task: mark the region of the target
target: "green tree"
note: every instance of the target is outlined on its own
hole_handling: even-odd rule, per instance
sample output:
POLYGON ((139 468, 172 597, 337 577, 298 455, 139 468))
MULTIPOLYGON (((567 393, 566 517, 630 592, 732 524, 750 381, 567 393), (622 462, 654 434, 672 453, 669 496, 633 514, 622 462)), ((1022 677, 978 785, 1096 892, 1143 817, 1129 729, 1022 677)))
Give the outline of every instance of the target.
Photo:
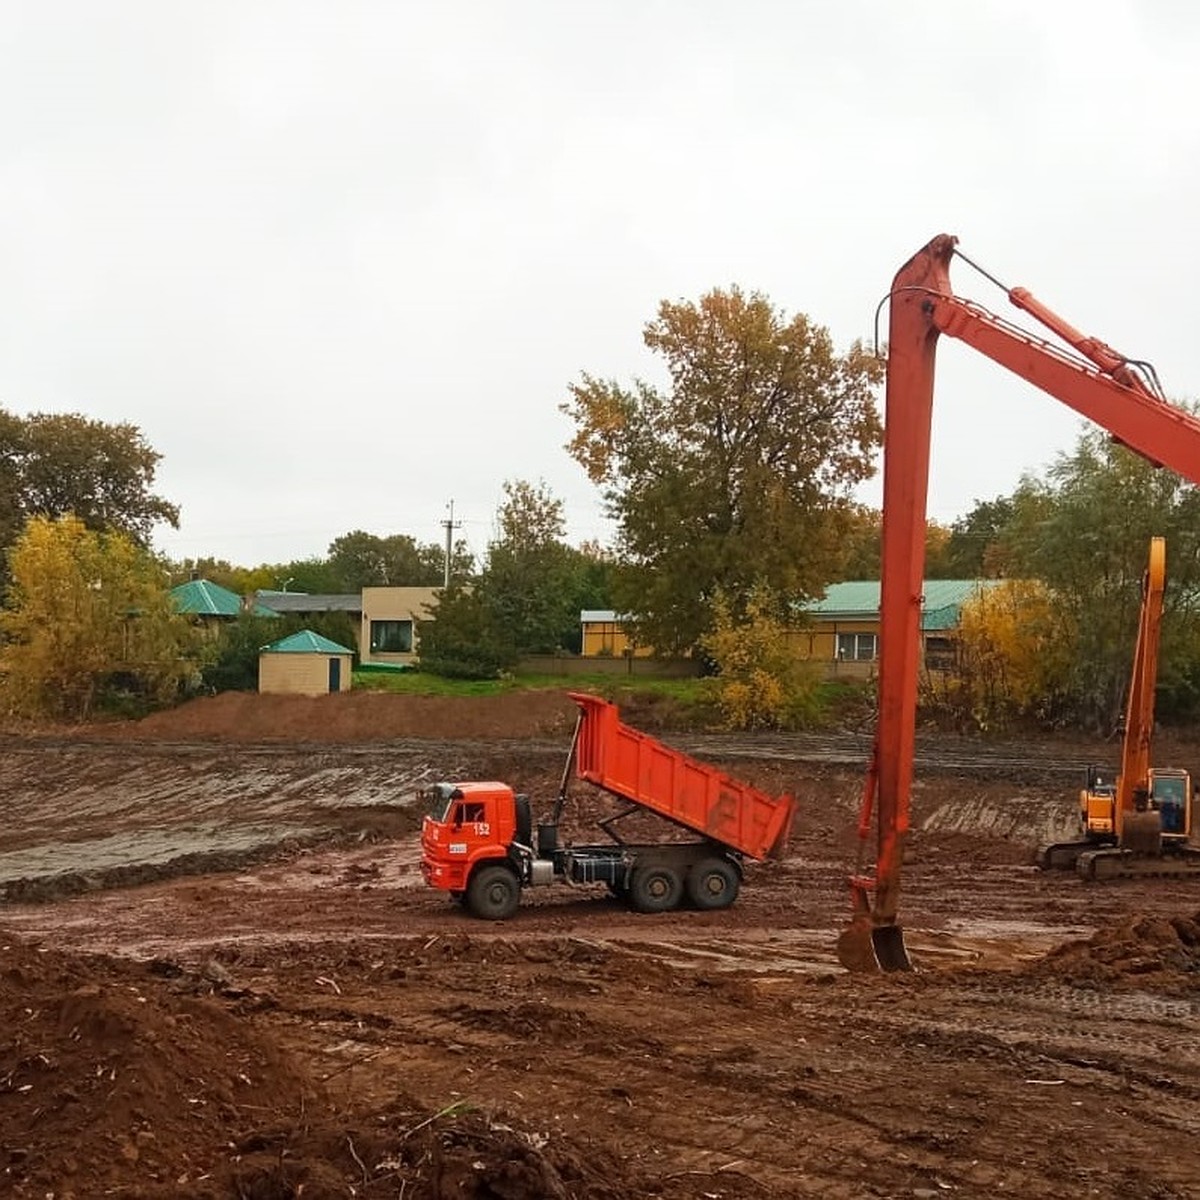
POLYGON ((264 564, 243 576, 241 588, 235 589, 247 593, 254 591, 284 591, 311 594, 335 594, 343 591, 342 582, 329 560, 318 556, 312 556, 308 558, 273 564, 264 564))
POLYGON ((1195 598, 1200 588, 1200 491, 1171 472, 1156 467, 1094 429, 1082 434, 1073 452, 1058 457, 1045 480, 1025 479, 1012 497, 1013 515, 1005 533, 1012 575, 1043 580, 1078 633, 1067 689, 1081 723, 1104 731, 1113 728, 1123 707, 1131 662, 1150 538, 1158 534, 1166 537, 1168 582, 1164 605, 1160 681, 1178 691, 1184 677, 1196 675, 1195 598))
POLYGON ((966 579, 1003 577, 1008 574, 1010 557, 1006 539, 1014 514, 1014 503, 1011 497, 1001 496, 989 501, 976 501, 970 512, 952 523, 946 551, 948 578, 966 579))
POLYGON ((30 716, 84 720, 96 710, 127 704, 145 707, 170 701, 196 672, 197 634, 172 608, 165 565, 125 533, 92 531, 74 515, 53 519, 38 516, 30 520, 10 553, 9 608, 0 615, 0 627, 7 639, 7 696, 11 710, 30 716))
POLYGON ((439 593, 431 620, 420 626, 420 664, 421 670, 451 678, 480 679, 497 678, 516 664, 519 652, 512 634, 479 592, 469 587, 453 586, 439 593))
POLYGON ((800 314, 789 319, 759 293, 712 290, 697 303, 663 303, 643 332, 646 345, 664 360, 672 383, 666 393, 640 380, 629 388, 585 374, 562 408, 577 426, 567 449, 602 489, 610 514, 618 522, 622 564, 615 581, 617 607, 638 617, 640 639, 668 652, 694 647, 710 624, 712 598, 720 589, 735 607, 742 606, 757 579, 796 600, 815 595, 837 572, 841 534, 853 510, 849 492, 873 472, 872 457, 882 437, 873 391, 882 376, 882 364, 858 343, 839 356, 827 331, 800 314))
MULTIPOLYGON (((882 539, 882 513, 878 509, 857 505, 848 512, 840 549, 841 559, 835 578, 839 580, 874 580, 880 578, 882 539)), ((948 553, 951 530, 931 519, 927 523, 924 578, 929 579, 972 578, 955 574, 955 566, 948 553)))
MULTIPOLYGON (((445 581, 445 549, 435 543, 420 544, 409 535, 399 534, 380 537, 358 529, 333 540, 328 551, 329 563, 337 582, 339 591, 354 592, 365 586, 439 586, 445 581)), ((454 579, 461 580, 469 576, 473 564, 464 542, 460 541, 453 546, 451 567, 454 579)))
POLYGON ((477 584, 477 591, 497 624, 507 630, 520 653, 552 653, 565 647, 566 642, 579 627, 579 554, 566 545, 564 505, 544 484, 518 480, 503 483, 504 498, 496 514, 496 535, 489 545, 486 563, 477 584))
POLYGON ((421 626, 420 659, 422 669, 445 675, 481 678, 493 677, 512 667, 521 655, 579 650, 581 638, 580 610, 607 606, 612 558, 593 543, 576 549, 566 545, 564 506, 544 482, 506 481, 485 563, 476 580, 468 586, 457 586, 440 593, 433 620, 421 626))
POLYGON ((179 509, 152 491, 160 455, 151 448, 137 427, 128 423, 110 424, 77 414, 32 414, 22 419, 0 409, 0 543, 11 546, 29 518, 39 516, 55 518, 72 513, 87 529, 120 531, 140 545, 147 545, 156 524, 178 525, 179 509))

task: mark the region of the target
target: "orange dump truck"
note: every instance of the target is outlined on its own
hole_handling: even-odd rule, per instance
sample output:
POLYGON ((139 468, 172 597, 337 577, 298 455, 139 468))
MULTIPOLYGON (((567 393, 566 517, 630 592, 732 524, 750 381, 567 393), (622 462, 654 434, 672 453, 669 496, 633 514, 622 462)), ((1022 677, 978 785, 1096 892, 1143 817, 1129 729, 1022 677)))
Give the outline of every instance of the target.
POLYGON ((429 810, 422 827, 422 871, 428 884, 447 891, 477 916, 495 920, 509 918, 518 908, 522 888, 562 881, 573 884, 603 883, 638 912, 666 912, 686 901, 702 909, 717 909, 733 904, 741 885, 743 860, 779 857, 785 845, 795 807, 791 796, 770 796, 621 723, 617 706, 590 694, 570 693, 580 710, 560 789, 549 818, 534 825, 530 798, 501 782, 438 783, 429 792, 429 810), (594 845, 562 844, 558 828, 573 767, 575 775, 626 802, 626 808, 598 824, 611 841, 594 845), (652 813, 693 836, 689 840, 634 844, 621 839, 616 822, 637 811, 652 813))

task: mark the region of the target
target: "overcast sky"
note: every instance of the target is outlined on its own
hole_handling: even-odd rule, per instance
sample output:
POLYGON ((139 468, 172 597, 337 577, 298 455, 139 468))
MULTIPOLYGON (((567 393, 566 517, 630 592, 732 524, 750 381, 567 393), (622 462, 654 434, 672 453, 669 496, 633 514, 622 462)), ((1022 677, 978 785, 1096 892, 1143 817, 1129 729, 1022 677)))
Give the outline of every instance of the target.
MULTIPOLYGON (((69 411, 136 424, 161 456, 157 490, 182 507, 181 527, 156 539, 171 557, 214 555, 244 566, 323 554, 333 537, 356 528, 438 542, 450 499, 473 550, 485 549, 505 479, 543 480, 565 503, 572 541, 610 535, 599 495, 562 448, 572 428, 557 408, 581 370, 624 381, 657 374, 640 332, 659 304, 736 284, 829 327, 839 348, 872 335, 874 311, 898 266, 939 231, 958 234, 963 250, 1009 283, 1025 285, 1078 326, 1157 366, 1167 392, 1181 399, 1199 394, 1200 4, 1162 0, 879 2, 860 0, 502 0, 360 3, 5 0, 0 6, 0 404, 14 412, 69 411)), ((942 339, 929 513, 946 521, 1011 488, 1075 443, 1079 418, 960 345, 942 339)), ((1006 302, 957 264, 955 286, 997 308, 1006 302)))

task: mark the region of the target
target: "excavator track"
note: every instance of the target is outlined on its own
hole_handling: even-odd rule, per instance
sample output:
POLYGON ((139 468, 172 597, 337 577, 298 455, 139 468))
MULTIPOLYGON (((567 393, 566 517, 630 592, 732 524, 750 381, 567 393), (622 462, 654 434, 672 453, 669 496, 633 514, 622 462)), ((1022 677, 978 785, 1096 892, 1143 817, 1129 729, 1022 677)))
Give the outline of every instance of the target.
POLYGON ((1070 870, 1077 867, 1078 860, 1084 855, 1099 850, 1095 840, 1082 840, 1075 842, 1064 842, 1045 845, 1037 850, 1036 865, 1041 871, 1060 870, 1070 870))
POLYGON ((1155 857, 1139 857, 1117 848, 1110 848, 1081 854, 1074 863, 1080 879, 1091 882, 1125 879, 1200 877, 1200 852, 1192 851, 1155 857))

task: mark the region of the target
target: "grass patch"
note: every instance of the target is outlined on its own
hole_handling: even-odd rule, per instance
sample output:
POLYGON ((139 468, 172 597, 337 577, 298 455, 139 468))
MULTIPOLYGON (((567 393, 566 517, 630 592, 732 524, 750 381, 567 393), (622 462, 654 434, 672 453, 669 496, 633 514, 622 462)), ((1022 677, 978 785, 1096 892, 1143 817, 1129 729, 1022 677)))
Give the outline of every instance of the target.
MULTIPOLYGON (((620 706, 623 720, 645 731, 717 729, 722 722, 707 681, 700 678, 666 678, 615 676, 606 673, 557 675, 515 675, 493 680, 470 680, 452 679, 414 670, 402 673, 354 672, 354 688, 406 695, 428 695, 446 697, 496 696, 532 690, 582 691, 600 695, 620 706)), ((873 707, 873 692, 867 685, 829 681, 818 686, 812 726, 856 725, 865 720, 873 707)))

